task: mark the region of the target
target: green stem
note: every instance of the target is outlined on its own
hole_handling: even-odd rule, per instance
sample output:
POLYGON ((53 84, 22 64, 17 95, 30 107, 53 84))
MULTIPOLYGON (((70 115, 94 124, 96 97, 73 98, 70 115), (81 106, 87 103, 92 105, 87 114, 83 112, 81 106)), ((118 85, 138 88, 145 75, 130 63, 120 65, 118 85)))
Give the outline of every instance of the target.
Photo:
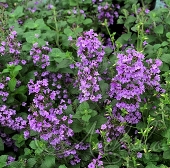
POLYGON ((79 2, 78 4, 79 0, 76 0, 78 13, 78 21, 80 18, 80 13, 79 2))
POLYGON ((106 28, 111 40, 113 45, 114 45, 114 41, 110 32, 107 25, 107 21, 106 19, 104 24, 106 28))
POLYGON ((56 44, 58 48, 60 48, 59 41, 59 32, 56 16, 57 18, 57 14, 55 9, 53 9, 54 19, 56 32, 56 44))

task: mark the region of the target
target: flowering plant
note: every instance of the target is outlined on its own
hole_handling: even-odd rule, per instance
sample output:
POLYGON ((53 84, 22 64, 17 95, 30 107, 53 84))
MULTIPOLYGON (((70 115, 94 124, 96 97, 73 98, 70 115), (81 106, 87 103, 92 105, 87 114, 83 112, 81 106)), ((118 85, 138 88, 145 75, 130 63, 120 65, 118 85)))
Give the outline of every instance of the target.
POLYGON ((170 65, 169 52, 169 20, 168 20, 170 4, 168 0, 161 3, 135 0, 131 1, 91 0, 48 1, 44 0, 35 1, 3 0, 0 4, 0 130, 0 167, 9 168, 19 167, 24 168, 52 168, 56 167, 63 168, 119 168, 123 167, 132 168, 145 167, 149 168, 153 167, 168 168, 170 163, 169 137, 170 133, 169 116, 169 92, 169 69, 170 65))

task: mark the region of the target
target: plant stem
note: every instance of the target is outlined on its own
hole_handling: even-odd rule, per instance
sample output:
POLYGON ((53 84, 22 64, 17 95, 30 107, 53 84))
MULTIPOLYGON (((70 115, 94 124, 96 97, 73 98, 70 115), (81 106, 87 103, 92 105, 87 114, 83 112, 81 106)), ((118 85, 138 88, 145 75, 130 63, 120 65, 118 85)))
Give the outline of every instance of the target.
POLYGON ((59 41, 59 32, 56 16, 57 18, 57 14, 55 9, 53 9, 54 19, 56 32, 56 44, 58 48, 60 48, 59 41))

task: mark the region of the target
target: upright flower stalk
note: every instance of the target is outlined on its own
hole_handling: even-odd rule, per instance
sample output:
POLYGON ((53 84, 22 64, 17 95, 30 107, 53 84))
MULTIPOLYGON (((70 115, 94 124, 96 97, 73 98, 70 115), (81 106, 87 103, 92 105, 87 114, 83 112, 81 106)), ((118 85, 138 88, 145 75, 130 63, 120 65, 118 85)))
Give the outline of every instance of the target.
POLYGON ((113 107, 113 115, 121 122, 125 122, 129 123, 134 124, 138 123, 141 118, 141 114, 139 111, 139 107, 141 100, 141 96, 146 90, 147 89, 153 89, 157 91, 158 92, 164 92, 160 85, 160 77, 159 73, 160 73, 159 67, 162 63, 158 58, 154 61, 150 59, 146 61, 147 66, 145 66, 144 61, 144 55, 141 53, 135 50, 135 49, 130 48, 128 49, 127 49, 125 54, 120 54, 120 52, 117 56, 118 60, 116 68, 117 72, 116 76, 112 78, 112 81, 110 85, 110 93, 109 93, 111 98, 115 98, 118 102, 117 102, 115 107, 113 107))
POLYGON ((101 96, 100 92, 100 88, 98 83, 101 79, 100 75, 98 72, 98 67, 99 65, 102 61, 104 54, 105 54, 103 45, 102 44, 98 39, 97 36, 98 36, 91 28, 91 30, 84 33, 83 36, 79 37, 76 44, 78 48, 77 54, 80 59, 80 62, 78 62, 77 61, 76 66, 78 69, 77 79, 75 83, 75 87, 78 85, 80 91, 79 100, 81 102, 89 100, 96 102, 103 97, 101 96))

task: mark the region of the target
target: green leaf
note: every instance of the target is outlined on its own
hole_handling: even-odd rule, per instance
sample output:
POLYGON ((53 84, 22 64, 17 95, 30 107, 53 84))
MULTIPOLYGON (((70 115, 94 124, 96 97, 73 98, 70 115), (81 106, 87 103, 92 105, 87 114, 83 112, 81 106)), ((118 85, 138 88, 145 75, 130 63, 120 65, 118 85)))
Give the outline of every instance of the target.
POLYGON ((68 105, 66 110, 64 110, 64 114, 69 115, 70 114, 74 114, 72 107, 72 104, 68 105))
POLYGON ((166 36, 169 40, 170 38, 170 32, 168 32, 167 34, 166 32, 166 36))
POLYGON ((58 71, 56 63, 53 61, 51 63, 50 61, 50 66, 47 67, 47 70, 51 72, 57 72, 58 71))
POLYGON ((70 7, 71 6, 77 6, 77 0, 69 0, 70 7))
POLYGON ((83 32, 83 28, 79 27, 78 27, 73 31, 77 34, 83 32))
POLYGON ((119 168, 119 166, 115 165, 107 165, 109 166, 105 166, 105 168, 119 168))
POLYGON ((64 165, 61 165, 57 168, 68 168, 64 165))
POLYGON ((132 23, 136 21, 136 17, 135 17, 131 15, 129 15, 126 21, 125 21, 127 25, 130 23, 132 23))
POLYGON ((0 162, 0 168, 6 167, 6 162, 0 162))
POLYGON ((145 167, 148 168, 157 168, 157 166, 153 165, 155 164, 150 163, 145 167))
POLYGON ((26 102, 27 100, 27 96, 21 93, 17 95, 19 96, 17 97, 21 100, 19 101, 26 102))
POLYGON ((58 48, 53 48, 49 55, 51 60, 51 61, 55 61, 54 60, 59 63, 60 62, 64 59, 67 58, 67 54, 63 52, 58 48))
POLYGON ((39 154, 38 155, 42 154, 44 150, 40 148, 38 148, 35 150, 35 154, 39 154))
POLYGON ((83 121, 88 122, 91 117, 91 115, 90 115, 86 114, 88 115, 83 115, 82 118, 83 121))
POLYGON ((163 62, 163 63, 160 68, 161 71, 167 72, 169 69, 169 68, 168 64, 167 64, 163 62))
POLYGON ((32 152, 29 148, 24 148, 24 155, 30 155, 32 152))
POLYGON ((22 50, 25 51, 30 51, 32 47, 32 44, 26 42, 26 44, 25 42, 22 46, 22 50))
POLYGON ((6 166, 6 162, 8 155, 1 155, 0 158, 0 163, 5 163, 6 166))
POLYGON ((23 10, 23 6, 16 6, 18 7, 14 10, 15 11, 9 14, 10 17, 14 17, 18 18, 24 15, 23 10))
POLYGON ((35 142, 35 140, 32 140, 29 145, 32 149, 37 149, 38 148, 35 142))
POLYGON ((10 163, 10 167, 13 166, 15 168, 23 168, 23 164, 21 162, 15 161, 10 163))
POLYGON ((61 28, 66 26, 67 24, 67 22, 62 20, 63 21, 58 21, 58 26, 61 28))
MULTIPOLYGON (((163 45, 163 47, 168 45, 169 43, 167 41, 163 41, 161 45, 162 47, 163 45)), ((170 39, 170 34, 169 37, 170 39)))
POLYGON ((64 29, 64 33, 68 36, 72 36, 74 34, 72 30, 71 29, 67 27, 67 28, 64 29))
POLYGON ((10 104, 14 102, 15 99, 14 98, 12 95, 9 95, 7 99, 6 103, 10 104))
POLYGON ((28 83, 30 80, 31 78, 34 82, 35 78, 34 72, 36 71, 32 71, 30 72, 29 72, 25 75, 24 80, 24 82, 28 83))
POLYGON ((28 36, 30 37, 26 37, 26 41, 31 44, 32 44, 36 43, 37 39, 35 36, 28 36))
POLYGON ((169 25, 170 25, 170 19, 167 17, 166 16, 165 22, 169 25))
POLYGON ((2 138, 0 138, 0 151, 4 151, 4 141, 3 143, 2 138))
POLYGON ((47 155, 44 160, 40 167, 41 168, 48 168, 46 167, 50 168, 53 168, 55 165, 55 156, 51 155, 52 156, 48 155, 47 155))
POLYGON ((159 58, 164 62, 170 64, 170 54, 164 54, 159 58))
POLYGON ((85 101, 86 102, 82 102, 78 107, 76 111, 83 111, 87 109, 89 109, 89 104, 85 101))
POLYGON ((2 71, 2 75, 4 73, 8 73, 9 71, 9 69, 5 69, 2 71))
POLYGON ((103 116, 99 115, 95 115, 97 116, 91 118, 89 121, 89 123, 92 123, 97 122, 96 125, 96 129, 101 127, 101 125, 107 122, 107 118, 103 116))
POLYGON ((27 166, 30 168, 34 167, 34 166, 36 163, 36 159, 34 158, 29 158, 27 161, 27 166))
POLYGON ((31 130, 30 131, 30 136, 37 136, 38 134, 38 132, 31 130))
POLYGON ((170 150, 165 151, 163 153, 163 157, 164 159, 168 159, 169 161, 170 157, 170 150))
POLYGON ((73 123, 71 125, 72 130, 73 128, 74 133, 77 133, 82 131, 83 129, 82 121, 81 123, 79 120, 75 119, 73 119, 73 123))
POLYGON ((99 82, 99 83, 101 91, 104 93, 106 93, 106 92, 108 89, 109 85, 102 80, 99 82))
POLYGON ((16 134, 11 138, 14 140, 18 143, 20 143, 24 141, 25 141, 24 136, 21 134, 16 134))
POLYGON ((163 143, 161 149, 164 151, 168 151, 169 149, 169 145, 168 145, 165 143, 163 143))
POLYGON ((27 88, 24 84, 23 86, 21 86, 15 90, 15 94, 25 94, 27 90, 27 88))
POLYGON ((154 152, 161 152, 163 150, 158 147, 159 143, 156 141, 157 142, 152 142, 150 146, 150 150, 154 152))
POLYGON ((63 68, 59 69, 59 72, 62 73, 66 73, 73 74, 74 73, 73 70, 72 70, 69 68, 63 68))
POLYGON ((168 168, 168 167, 162 164, 161 164, 159 168, 168 168))
MULTIPOLYGON (((27 20, 24 24, 24 27, 27 28, 32 29, 36 28, 36 25, 32 19, 27 20)), ((35 33, 34 36, 35 38, 35 33)))
POLYGON ((15 66, 13 71, 11 73, 13 78, 15 78, 18 74, 19 72, 22 68, 22 66, 18 65, 16 66, 15 66))
POLYGON ((91 115, 91 117, 93 117, 97 115, 98 114, 97 111, 93 110, 89 110, 89 112, 91 115))
POLYGON ((71 65, 71 60, 67 59, 65 59, 60 62, 59 63, 56 68, 59 69, 69 67, 70 63, 71 65))
POLYGON ((85 0, 81 2, 85 3, 83 4, 91 4, 91 0, 85 0))
POLYGON ((84 20, 83 23, 85 25, 87 25, 92 23, 92 19, 88 18, 84 20))
POLYGON ((121 37, 126 41, 128 41, 130 38, 132 33, 130 32, 131 33, 123 34, 121 37))
POLYGON ((43 30, 50 30, 50 29, 45 23, 43 19, 37 19, 35 22, 35 23, 38 28, 38 29, 43 30))
POLYGON ((163 34, 164 29, 163 25, 159 25, 154 28, 154 32, 157 34, 163 34))
POLYGON ((86 126, 82 129, 86 131, 86 134, 87 132, 89 136, 91 133, 91 135, 95 134, 96 126, 97 122, 95 120, 94 122, 90 122, 86 124, 86 126))
POLYGON ((123 34, 116 40, 116 43, 120 43, 123 44, 127 42, 131 37, 131 34, 133 33, 129 32, 131 33, 123 34))
POLYGON ((8 86, 11 92, 13 92, 15 89, 17 81, 16 78, 14 78, 10 79, 10 81, 8 82, 8 86))

